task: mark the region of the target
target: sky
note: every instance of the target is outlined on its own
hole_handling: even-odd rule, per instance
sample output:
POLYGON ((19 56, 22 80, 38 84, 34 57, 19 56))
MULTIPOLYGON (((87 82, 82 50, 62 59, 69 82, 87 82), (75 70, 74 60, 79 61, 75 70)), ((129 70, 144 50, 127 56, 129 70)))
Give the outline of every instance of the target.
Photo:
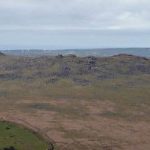
POLYGON ((65 49, 88 48, 99 48, 122 47, 150 47, 150 0, 0 0, 0 49, 65 49))

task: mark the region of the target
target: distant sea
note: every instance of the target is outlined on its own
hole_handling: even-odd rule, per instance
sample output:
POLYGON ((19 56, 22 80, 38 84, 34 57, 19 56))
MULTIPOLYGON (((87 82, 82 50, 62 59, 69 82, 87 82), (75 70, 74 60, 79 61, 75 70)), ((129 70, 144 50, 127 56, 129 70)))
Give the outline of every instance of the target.
POLYGON ((121 54, 126 54, 139 56, 146 57, 150 58, 150 48, 109 48, 105 49, 80 49, 62 50, 37 50, 33 49, 29 50, 2 50, 0 51, 6 54, 12 55, 25 56, 38 56, 49 55, 53 56, 60 55, 67 55, 72 54, 83 57, 88 56, 95 56, 104 57, 116 55, 121 54))

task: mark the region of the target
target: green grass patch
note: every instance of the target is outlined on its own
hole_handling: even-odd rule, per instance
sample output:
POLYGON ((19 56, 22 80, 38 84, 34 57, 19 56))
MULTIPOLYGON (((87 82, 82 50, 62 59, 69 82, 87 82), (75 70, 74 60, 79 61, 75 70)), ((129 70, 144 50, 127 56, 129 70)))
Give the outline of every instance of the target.
POLYGON ((13 147, 17 150, 46 150, 48 147, 48 145, 46 141, 45 141, 41 138, 32 132, 25 128, 11 123, 5 122, 0 122, 0 150, 4 150, 2 149, 7 148, 13 147))

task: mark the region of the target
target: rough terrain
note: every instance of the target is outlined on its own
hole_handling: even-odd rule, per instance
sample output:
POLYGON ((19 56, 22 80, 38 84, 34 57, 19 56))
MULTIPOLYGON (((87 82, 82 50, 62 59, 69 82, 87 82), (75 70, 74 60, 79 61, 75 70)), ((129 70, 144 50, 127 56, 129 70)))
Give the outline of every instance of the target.
POLYGON ((44 136, 48 136, 56 145, 55 149, 68 150, 128 150, 150 150, 150 120, 149 116, 150 110, 150 60, 147 58, 129 55, 124 54, 116 56, 103 58, 90 57, 80 58, 73 55, 65 56, 60 55, 56 57, 43 57, 35 58, 8 56, 4 55, 0 56, 0 118, 11 121, 23 124, 38 131, 44 136))

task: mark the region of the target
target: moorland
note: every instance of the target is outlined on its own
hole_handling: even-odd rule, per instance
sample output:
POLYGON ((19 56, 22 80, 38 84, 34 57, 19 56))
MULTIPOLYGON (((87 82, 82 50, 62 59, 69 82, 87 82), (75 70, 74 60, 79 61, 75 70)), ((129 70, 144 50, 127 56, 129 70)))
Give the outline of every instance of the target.
POLYGON ((150 150, 150 89, 150 58, 142 57, 132 55, 124 54, 115 55, 110 57, 93 57, 95 56, 78 57, 75 55, 65 55, 32 57, 20 56, 12 56, 0 53, 0 119, 18 123, 33 129, 40 133, 42 137, 45 135, 54 142, 56 150, 119 150, 150 150))

